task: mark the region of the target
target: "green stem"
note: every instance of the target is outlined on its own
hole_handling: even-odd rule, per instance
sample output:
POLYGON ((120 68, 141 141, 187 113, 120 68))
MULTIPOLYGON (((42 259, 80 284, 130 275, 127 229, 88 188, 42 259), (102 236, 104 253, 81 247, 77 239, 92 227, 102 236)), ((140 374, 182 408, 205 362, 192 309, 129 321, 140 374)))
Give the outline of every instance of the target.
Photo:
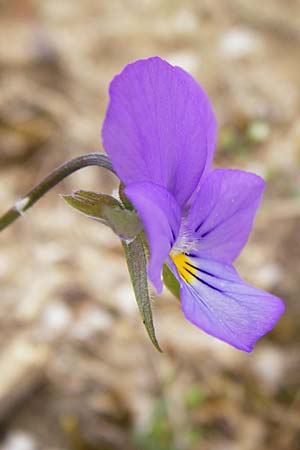
POLYGON ((23 197, 10 209, 0 218, 0 232, 7 227, 22 215, 27 210, 37 202, 40 198, 61 181, 69 175, 82 168, 90 166, 100 166, 114 173, 111 162, 105 154, 97 153, 90 153, 75 158, 63 164, 51 172, 44 180, 31 190, 23 197))

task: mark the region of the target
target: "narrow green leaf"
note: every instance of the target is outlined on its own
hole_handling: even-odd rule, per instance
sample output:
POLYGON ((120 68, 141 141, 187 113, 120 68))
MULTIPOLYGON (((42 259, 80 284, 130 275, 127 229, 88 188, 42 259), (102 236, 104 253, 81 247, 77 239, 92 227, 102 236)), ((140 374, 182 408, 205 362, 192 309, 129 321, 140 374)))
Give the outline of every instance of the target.
POLYGON ((82 213, 92 218, 100 221, 110 227, 121 238, 129 240, 134 238, 142 229, 142 224, 136 212, 125 209, 121 203, 116 199, 108 195, 89 191, 80 190, 75 192, 71 195, 64 195, 63 197, 67 204, 82 213))
POLYGON ((166 264, 164 264, 163 269, 163 280, 165 285, 174 296, 179 300, 180 300, 180 285, 178 281, 173 274, 170 269, 166 264))
POLYGON ((142 238, 141 233, 130 243, 123 242, 123 246, 132 283, 136 299, 144 325, 152 343, 159 352, 162 352, 155 335, 155 330, 154 328, 148 284, 146 268, 147 260, 142 238))

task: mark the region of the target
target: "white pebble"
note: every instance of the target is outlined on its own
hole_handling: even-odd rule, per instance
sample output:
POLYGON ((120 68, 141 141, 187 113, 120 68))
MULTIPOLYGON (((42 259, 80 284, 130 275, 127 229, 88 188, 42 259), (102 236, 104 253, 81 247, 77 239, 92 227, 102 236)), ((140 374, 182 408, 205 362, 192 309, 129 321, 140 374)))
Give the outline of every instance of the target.
POLYGON ((75 323, 70 332, 71 337, 73 338, 82 340, 87 339, 93 335, 98 332, 104 332, 109 330, 112 326, 112 316, 107 312, 99 308, 94 307, 88 309, 82 313, 79 319, 75 323))
POLYGON ((2 450, 36 450, 37 446, 35 440, 32 435, 23 431, 11 431, 6 437, 1 447, 0 448, 2 450))
POLYGON ((38 329, 38 335, 41 339, 49 341, 55 339, 65 332, 70 325, 72 320, 72 315, 70 309, 63 302, 59 301, 54 301, 46 306, 43 311, 38 329))
POLYGON ((258 50, 259 46, 259 40, 256 34, 249 30, 238 27, 232 29, 225 33, 221 39, 219 46, 221 52, 224 56, 229 58, 236 59, 246 56, 258 50))

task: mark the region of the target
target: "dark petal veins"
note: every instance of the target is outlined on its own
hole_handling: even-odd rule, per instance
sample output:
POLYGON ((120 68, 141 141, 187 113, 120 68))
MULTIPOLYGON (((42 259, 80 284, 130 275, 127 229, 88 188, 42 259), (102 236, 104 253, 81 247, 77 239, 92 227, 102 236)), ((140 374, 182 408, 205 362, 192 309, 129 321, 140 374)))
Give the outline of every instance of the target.
POLYGON ((217 262, 189 256, 189 262, 185 264, 185 269, 190 277, 188 282, 179 277, 178 273, 170 266, 174 273, 181 283, 181 289, 180 293, 182 309, 187 319, 207 333, 220 339, 243 351, 250 352, 257 340, 273 328, 284 310, 284 304, 280 299, 268 293, 249 284, 240 278, 235 269, 231 266, 217 262))
MULTIPOLYGON (((194 265, 187 261, 186 264, 188 266, 197 270, 197 271, 210 276, 216 276, 214 275, 213 274, 206 271, 202 269, 202 270, 194 265)), ((192 255, 186 255, 192 257, 194 256, 192 255)))
MULTIPOLYGON (((214 289, 220 292, 224 292, 223 291, 215 286, 214 286, 208 282, 203 279, 199 278, 201 277, 197 275, 192 272, 189 268, 185 267, 185 270, 197 280, 202 283, 208 287, 212 289, 214 289)), ((200 270, 199 272, 201 272, 200 270)))

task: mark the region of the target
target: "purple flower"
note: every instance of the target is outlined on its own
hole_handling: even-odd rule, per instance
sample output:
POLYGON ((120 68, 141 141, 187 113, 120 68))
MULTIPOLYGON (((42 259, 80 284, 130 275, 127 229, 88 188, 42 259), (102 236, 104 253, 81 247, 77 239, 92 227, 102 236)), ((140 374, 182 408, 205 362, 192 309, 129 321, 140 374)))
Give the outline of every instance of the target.
POLYGON ((251 351, 257 339, 271 330, 284 310, 284 305, 280 299, 243 281, 232 265, 247 241, 265 184, 261 178, 251 173, 239 170, 223 169, 211 170, 211 164, 215 147, 217 125, 209 99, 201 87, 190 75, 180 68, 172 66, 157 56, 127 65, 121 73, 114 78, 110 86, 110 100, 102 132, 104 146, 119 177, 125 185, 125 193, 138 212, 143 222, 150 249, 148 275, 159 294, 162 290, 162 269, 165 261, 180 283, 180 294, 182 310, 187 319, 206 332, 244 351, 251 351))

